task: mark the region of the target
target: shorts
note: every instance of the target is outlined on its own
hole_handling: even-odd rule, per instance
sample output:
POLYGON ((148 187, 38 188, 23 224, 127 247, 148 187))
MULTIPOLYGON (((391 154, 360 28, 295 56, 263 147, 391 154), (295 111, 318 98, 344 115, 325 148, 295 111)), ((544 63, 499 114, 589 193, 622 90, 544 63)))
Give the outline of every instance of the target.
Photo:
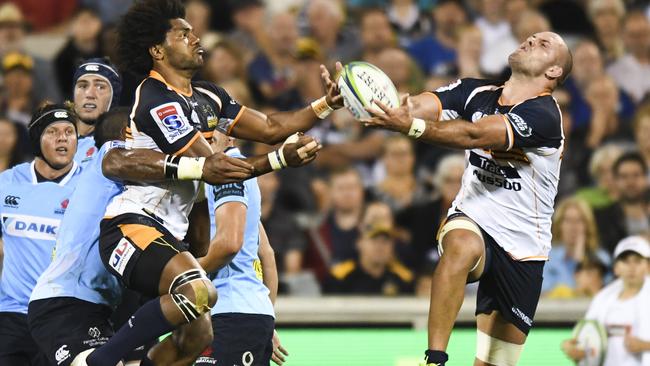
POLYGON ((150 297, 159 297, 159 282, 164 268, 171 258, 183 251, 187 250, 186 245, 176 238, 157 221, 148 216, 130 213, 125 213, 109 219, 103 219, 100 224, 100 235, 99 239, 100 255, 107 270, 118 278, 124 286, 150 297))
POLYGON ((71 297, 59 297, 37 300, 30 302, 28 316, 30 331, 33 338, 40 349, 47 357, 51 365, 68 366, 78 354, 88 349, 97 348, 105 344, 113 334, 113 329, 109 321, 111 310, 108 306, 93 303, 71 297))
POLYGON ((493 311, 498 311, 502 317, 515 326, 527 335, 532 327, 534 317, 539 300, 542 286, 544 261, 516 261, 488 234, 482 229, 486 255, 484 271, 479 280, 476 309, 476 314, 489 314, 493 311))
POLYGON ((44 354, 40 351, 29 330, 27 316, 26 314, 11 312, 0 312, 0 365, 5 366, 49 366, 50 364, 44 354))
POLYGON ((234 313, 212 315, 212 322, 214 334, 214 339, 211 346, 207 348, 195 362, 195 366, 210 365, 269 366, 273 350, 272 339, 275 326, 275 321, 273 317, 266 315, 234 313))

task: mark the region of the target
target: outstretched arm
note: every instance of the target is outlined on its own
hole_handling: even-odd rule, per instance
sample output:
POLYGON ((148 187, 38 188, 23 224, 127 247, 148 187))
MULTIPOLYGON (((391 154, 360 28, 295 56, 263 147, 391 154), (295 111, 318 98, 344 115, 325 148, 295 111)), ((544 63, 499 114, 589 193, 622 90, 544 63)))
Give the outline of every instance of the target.
MULTIPOLYGON (((295 132, 304 132, 312 128, 320 118, 324 118, 331 110, 343 107, 343 100, 336 83, 331 79, 330 74, 325 66, 321 65, 321 76, 327 90, 326 96, 316 101, 311 105, 295 111, 278 112, 267 115, 252 109, 245 109, 230 133, 234 137, 261 142, 269 144, 274 144, 280 142, 295 132)), ((342 65, 337 62, 337 70, 342 70, 342 65)))
POLYGON ((467 149, 478 148, 491 148, 508 149, 512 143, 512 133, 509 129, 509 124, 504 115, 492 115, 486 116, 473 123, 462 120, 455 120, 440 122, 415 117, 414 109, 418 116, 430 117, 432 113, 419 109, 415 109, 409 97, 405 96, 400 107, 391 109, 380 102, 375 101, 381 110, 366 108, 373 118, 361 120, 365 126, 383 128, 402 133, 418 139, 425 142, 453 148, 467 149))

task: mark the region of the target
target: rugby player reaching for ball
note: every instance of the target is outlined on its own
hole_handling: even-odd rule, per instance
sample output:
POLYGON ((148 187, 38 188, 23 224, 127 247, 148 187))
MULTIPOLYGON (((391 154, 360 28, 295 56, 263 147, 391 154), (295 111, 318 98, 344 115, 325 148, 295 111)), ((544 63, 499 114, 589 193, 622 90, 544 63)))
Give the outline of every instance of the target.
MULTIPOLYGON (((236 137, 270 143, 280 142, 295 132, 308 130, 320 119, 325 118, 333 109, 342 107, 341 98, 327 71, 322 69, 323 78, 327 83, 327 95, 298 111, 280 112, 268 116, 240 105, 221 88, 211 83, 192 81, 192 76, 203 64, 203 51, 189 23, 184 19, 184 7, 179 0, 146 0, 135 3, 124 16, 118 28, 118 53, 124 67, 135 74, 149 74, 137 88, 126 141, 126 148, 156 150, 168 155, 164 162, 167 177, 180 180, 139 185, 127 182, 125 191, 115 197, 107 208, 105 219, 101 222, 100 251, 104 266, 129 288, 156 298, 142 306, 120 330, 104 346, 80 356, 79 364, 115 366, 126 352, 185 324, 205 324, 210 329, 209 309, 216 303, 216 291, 199 264, 180 240, 187 235, 188 216, 198 192, 198 182, 183 180, 191 177, 200 178, 205 158, 213 153, 205 138, 211 138, 214 129, 236 137)), ((289 166, 299 166, 312 160, 321 146, 310 137, 301 135, 297 141, 290 142, 268 155, 268 165, 276 170, 289 166)), ((191 364, 199 353, 181 360, 178 364, 191 364)), ((152 365, 152 359, 146 357, 141 364, 152 365)))
POLYGON ((463 301, 465 282, 479 281, 476 310, 477 318, 477 344, 475 365, 515 365, 532 324, 541 291, 542 272, 551 244, 551 220, 559 177, 564 140, 560 109, 550 93, 565 80, 572 67, 572 56, 563 39, 552 31, 531 35, 508 59, 513 74, 505 83, 474 79, 462 79, 434 91, 404 98, 401 107, 389 109, 380 102, 375 102, 381 109, 366 108, 373 118, 361 120, 365 126, 384 128, 399 132, 429 143, 466 150, 466 166, 461 188, 438 232, 438 249, 442 256, 433 274, 428 325, 427 365, 444 365, 448 358, 446 350, 455 319, 463 301))

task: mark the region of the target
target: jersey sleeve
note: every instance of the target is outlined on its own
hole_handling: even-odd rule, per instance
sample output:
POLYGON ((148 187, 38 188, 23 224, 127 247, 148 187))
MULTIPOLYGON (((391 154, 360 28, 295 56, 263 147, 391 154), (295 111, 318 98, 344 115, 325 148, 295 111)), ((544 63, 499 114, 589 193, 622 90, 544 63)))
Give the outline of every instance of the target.
POLYGON ((443 121, 460 118, 464 114, 466 102, 474 89, 483 85, 489 84, 490 83, 484 80, 465 78, 464 79, 460 79, 446 86, 441 87, 432 92, 431 93, 437 97, 439 102, 439 115, 438 120, 443 121))
POLYGON ((512 108, 509 112, 504 115, 508 129, 508 139, 509 147, 530 148, 546 147, 553 148, 559 148, 562 140, 561 119, 560 111, 552 98, 548 96, 527 101, 512 108))
POLYGON ((229 94, 226 90, 212 83, 202 82, 196 85, 208 90, 218 98, 221 107, 216 128, 215 129, 222 133, 229 135, 235 125, 239 120, 242 113, 245 109, 245 107, 241 105, 233 98, 229 94))
MULTIPOLYGON (((184 109, 179 100, 166 97, 165 94, 160 95, 155 95, 159 90, 152 88, 144 88, 144 84, 138 99, 145 101, 136 107, 135 113, 132 122, 138 131, 143 133, 150 137, 156 145, 163 153, 170 154, 177 154, 182 152, 194 142, 200 133, 190 124, 188 117, 189 111, 184 109)), ((137 135, 133 130, 133 138, 137 140, 137 135)))
POLYGON ((244 182, 238 182, 236 183, 232 183, 210 186, 210 192, 208 192, 208 199, 211 199, 214 204, 214 208, 215 210, 222 205, 229 202, 239 202, 248 207, 248 196, 246 187, 244 182))

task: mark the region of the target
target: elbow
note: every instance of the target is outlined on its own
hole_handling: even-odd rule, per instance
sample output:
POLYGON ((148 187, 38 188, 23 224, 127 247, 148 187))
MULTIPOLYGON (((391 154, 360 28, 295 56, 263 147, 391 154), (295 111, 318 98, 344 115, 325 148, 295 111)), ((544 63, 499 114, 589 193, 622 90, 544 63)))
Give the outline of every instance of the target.
POLYGON ((240 233, 234 233, 230 235, 225 235, 218 240, 218 244, 221 249, 225 255, 229 257, 234 257, 241 249, 243 245, 243 235, 240 235, 240 233))
POLYGON ((102 172, 104 176, 108 178, 113 180, 117 179, 120 175, 121 164, 119 164, 119 159, 116 159, 115 155, 110 152, 103 158, 102 164, 102 172))

